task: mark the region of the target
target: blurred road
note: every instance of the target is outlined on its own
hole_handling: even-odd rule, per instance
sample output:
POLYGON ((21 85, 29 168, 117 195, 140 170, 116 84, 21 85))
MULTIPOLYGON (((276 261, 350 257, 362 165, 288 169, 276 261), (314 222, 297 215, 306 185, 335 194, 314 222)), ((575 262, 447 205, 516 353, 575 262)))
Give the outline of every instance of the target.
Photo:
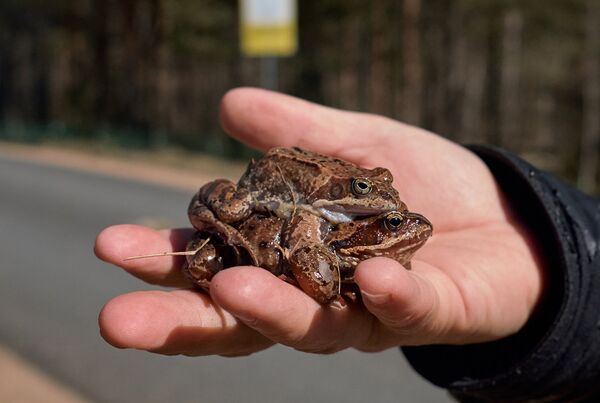
POLYGON ((137 351, 115 349, 106 344, 98 334, 97 315, 103 304, 112 297, 128 291, 150 288, 120 271, 96 260, 92 251, 95 235, 110 224, 160 222, 186 226, 185 210, 191 194, 145 184, 0 157, 0 343, 14 350, 46 372, 91 400, 101 402, 193 402, 259 402, 270 401, 293 402, 319 401, 338 402, 438 402, 451 401, 444 391, 433 387, 418 377, 407 365, 397 349, 377 354, 367 354, 351 351, 329 356, 310 355, 279 347, 245 358, 228 359, 215 357, 190 358, 182 357, 164 357, 137 351))

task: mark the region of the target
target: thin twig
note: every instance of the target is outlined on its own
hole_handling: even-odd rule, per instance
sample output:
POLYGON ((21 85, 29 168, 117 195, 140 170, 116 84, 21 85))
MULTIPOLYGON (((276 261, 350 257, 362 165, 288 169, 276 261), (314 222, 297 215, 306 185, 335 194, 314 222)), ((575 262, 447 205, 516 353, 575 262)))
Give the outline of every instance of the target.
POLYGON ((200 250, 211 240, 209 236, 197 249, 188 251, 170 252, 164 252, 152 254, 133 256, 122 259, 125 261, 154 257, 175 256, 190 256, 196 254, 200 250))

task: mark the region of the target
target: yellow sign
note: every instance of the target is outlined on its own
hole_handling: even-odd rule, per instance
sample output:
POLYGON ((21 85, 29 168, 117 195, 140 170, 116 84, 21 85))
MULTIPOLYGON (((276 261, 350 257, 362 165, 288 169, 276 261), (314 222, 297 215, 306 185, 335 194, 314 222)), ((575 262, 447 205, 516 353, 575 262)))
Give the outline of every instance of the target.
POLYGON ((297 31, 296 0, 240 0, 240 19, 241 49, 248 56, 291 56, 297 51, 297 31))

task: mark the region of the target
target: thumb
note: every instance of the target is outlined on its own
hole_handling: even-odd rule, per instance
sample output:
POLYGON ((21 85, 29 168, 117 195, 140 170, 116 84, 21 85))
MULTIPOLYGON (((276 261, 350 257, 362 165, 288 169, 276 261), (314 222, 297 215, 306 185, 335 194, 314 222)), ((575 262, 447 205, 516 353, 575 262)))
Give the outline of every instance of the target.
POLYGON ((364 350, 379 350, 383 348, 400 345, 415 345, 436 342, 443 338, 447 328, 447 313, 440 303, 440 294, 433 283, 425 276, 414 271, 407 270, 397 262, 388 258, 378 257, 362 262, 357 268, 355 274, 355 280, 361 291, 364 304, 369 311, 378 319, 378 323, 373 332, 366 346, 362 346, 364 350))

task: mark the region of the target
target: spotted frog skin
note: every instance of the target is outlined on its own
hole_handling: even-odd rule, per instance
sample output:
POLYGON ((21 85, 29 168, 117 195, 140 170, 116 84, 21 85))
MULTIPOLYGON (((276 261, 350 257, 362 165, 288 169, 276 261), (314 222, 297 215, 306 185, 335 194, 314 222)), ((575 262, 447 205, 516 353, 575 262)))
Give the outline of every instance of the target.
POLYGON ((322 219, 319 233, 313 233, 301 225, 293 226, 287 245, 291 250, 287 263, 300 287, 309 295, 321 303, 327 303, 337 295, 356 296, 358 290, 354 283, 354 271, 358 263, 369 258, 380 256, 392 258, 410 270, 410 261, 414 254, 426 241, 431 236, 433 228, 430 222, 421 215, 406 211, 394 211, 338 224, 331 224, 322 219), (322 240, 318 248, 305 248, 305 242, 297 242, 295 238, 314 237, 322 240))
POLYGON ((229 267, 241 265, 250 265, 259 266, 285 279, 292 278, 284 274, 285 267, 284 262, 285 250, 280 246, 284 243, 282 237, 285 225, 285 220, 273 215, 254 214, 242 222, 236 227, 221 222, 206 208, 204 212, 206 216, 186 248, 187 251, 197 251, 192 255, 188 255, 182 271, 196 286, 208 290, 213 276, 219 271, 229 267))
POLYGON ((258 160, 252 161, 239 181, 237 185, 227 180, 221 179, 208 183, 201 188, 190 203, 190 210, 200 204, 206 205, 218 219, 226 223, 236 223, 256 212, 271 212, 281 218, 288 218, 298 209, 307 211, 324 218, 333 223, 345 222, 361 216, 369 216, 392 210, 402 210, 406 208, 392 184, 393 178, 389 170, 382 168, 366 169, 345 161, 296 148, 273 148, 258 160))
POLYGON ((340 293, 343 284, 352 283, 353 268, 361 260, 377 255, 390 256, 407 265, 414 251, 424 243, 431 233, 432 226, 424 217, 409 212, 392 185, 393 177, 386 168, 365 169, 348 162, 296 148, 274 148, 262 158, 251 163, 237 185, 227 180, 216 180, 201 187, 188 206, 188 217, 198 233, 188 246, 188 250, 199 250, 188 259, 183 271, 198 286, 208 289, 212 276, 224 268, 241 264, 250 264, 263 267, 286 280, 296 284, 319 302, 326 303, 340 293))
MULTIPOLYGON (((189 205, 188 216, 193 226, 198 229, 220 227, 216 232, 233 236, 231 230, 225 230, 224 225, 237 227, 254 214, 273 215, 287 222, 286 232, 290 233, 290 261, 299 261, 292 254, 302 253, 302 259, 320 259, 335 260, 335 256, 323 250, 320 237, 313 235, 319 233, 323 220, 335 224, 345 223, 361 217, 373 216, 388 211, 406 211, 406 206, 400 199, 398 193, 392 186, 393 178, 389 170, 382 168, 366 169, 348 162, 297 148, 273 148, 261 158, 251 162, 237 184, 227 180, 221 179, 210 182, 200 188, 189 205), (299 236, 295 227, 300 228, 304 236, 299 236)), ((243 243, 234 240, 235 245, 243 243)))
POLYGON ((237 228, 221 224, 198 231, 188 246, 187 250, 197 250, 193 256, 188 256, 183 271, 194 284, 206 290, 210 288, 210 280, 218 271, 237 265, 256 265, 264 268, 286 281, 299 286, 311 297, 324 305, 340 295, 354 298, 358 291, 354 281, 354 270, 360 261, 377 256, 385 256, 396 260, 409 269, 412 256, 426 241, 432 233, 432 227, 427 219, 417 213, 393 211, 336 225, 316 216, 320 226, 318 233, 311 233, 312 224, 304 228, 273 215, 253 214, 237 228), (315 237, 320 241, 318 249, 303 248, 304 242, 298 242, 296 238, 315 237), (198 250, 208 238, 208 243, 198 250))

